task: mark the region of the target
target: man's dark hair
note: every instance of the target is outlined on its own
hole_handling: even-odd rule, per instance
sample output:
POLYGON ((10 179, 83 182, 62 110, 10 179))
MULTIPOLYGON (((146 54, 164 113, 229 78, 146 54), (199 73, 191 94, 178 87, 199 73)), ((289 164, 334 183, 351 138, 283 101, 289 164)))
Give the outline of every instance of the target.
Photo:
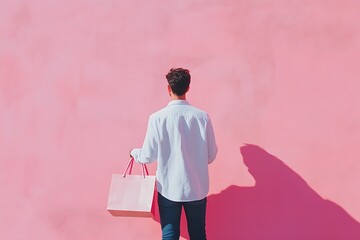
POLYGON ((172 68, 168 73, 166 76, 169 85, 170 85, 172 92, 178 96, 181 96, 185 94, 190 84, 191 77, 189 71, 189 70, 181 68, 172 68))

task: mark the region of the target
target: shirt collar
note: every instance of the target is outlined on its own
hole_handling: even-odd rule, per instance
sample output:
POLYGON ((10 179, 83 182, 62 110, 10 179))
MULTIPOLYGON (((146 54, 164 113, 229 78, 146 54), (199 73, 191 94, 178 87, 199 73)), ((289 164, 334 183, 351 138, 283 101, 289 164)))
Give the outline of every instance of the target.
POLYGON ((186 100, 173 100, 169 102, 168 105, 168 106, 173 105, 190 105, 188 101, 186 100))

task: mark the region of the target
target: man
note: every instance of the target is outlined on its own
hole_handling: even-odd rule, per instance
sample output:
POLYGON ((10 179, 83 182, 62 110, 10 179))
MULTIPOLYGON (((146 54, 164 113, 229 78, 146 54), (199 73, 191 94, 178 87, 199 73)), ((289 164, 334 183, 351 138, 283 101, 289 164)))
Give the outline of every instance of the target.
POLYGON ((191 76, 188 69, 176 68, 170 70, 166 76, 168 83, 168 91, 172 101, 164 108, 152 114, 149 119, 148 126, 144 142, 142 148, 133 149, 130 154, 134 158, 136 162, 145 164, 158 161, 157 169, 156 173, 160 221, 162 229, 162 239, 179 239, 180 235, 180 217, 183 206, 185 211, 190 239, 195 240, 201 240, 206 239, 205 220, 206 204, 209 187, 208 164, 214 161, 217 153, 217 148, 213 129, 211 121, 207 113, 190 105, 186 98, 186 94, 189 89, 191 76))

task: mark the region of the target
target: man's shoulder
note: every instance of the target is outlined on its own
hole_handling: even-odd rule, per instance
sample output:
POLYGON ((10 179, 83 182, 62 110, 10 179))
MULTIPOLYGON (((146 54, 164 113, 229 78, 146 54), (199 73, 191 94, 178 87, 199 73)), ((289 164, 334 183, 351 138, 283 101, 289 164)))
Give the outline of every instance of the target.
POLYGON ((205 111, 199 108, 192 106, 191 105, 191 109, 190 111, 193 116, 199 118, 208 119, 209 117, 208 113, 205 111))
POLYGON ((157 119, 165 118, 169 116, 178 116, 183 115, 201 118, 205 118, 208 119, 209 117, 208 113, 205 111, 199 108, 195 107, 191 105, 183 105, 178 108, 173 108, 169 106, 167 106, 155 112, 150 115, 150 119, 154 120, 157 119))
POLYGON ((155 119, 163 117, 166 111, 167 107, 165 107, 163 108, 158 110, 154 112, 150 115, 150 119, 155 119))
POLYGON ((193 111, 198 113, 204 115, 208 116, 208 113, 204 110, 201 109, 197 107, 195 107, 191 105, 190 104, 192 111, 193 111))

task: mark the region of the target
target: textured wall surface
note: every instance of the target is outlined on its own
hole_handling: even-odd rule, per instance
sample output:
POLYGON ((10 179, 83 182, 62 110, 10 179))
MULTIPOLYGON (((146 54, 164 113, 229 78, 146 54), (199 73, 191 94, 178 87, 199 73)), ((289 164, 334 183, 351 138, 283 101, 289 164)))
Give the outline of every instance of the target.
MULTIPOLYGON (((141 146, 149 115, 169 102, 164 75, 172 67, 185 67, 191 70, 193 80, 188 97, 189 102, 209 112, 212 118, 219 147, 218 159, 210 166, 211 184, 208 206, 208 239, 333 240, 360 239, 360 162, 360 80, 360 2, 353 0, 253 0, 203 0, 189 1, 106 0, 48 1, 0 0, 0 239, 16 240, 101 239, 160 239, 160 227, 157 219, 114 218, 105 210, 111 175, 124 170, 130 148, 141 146)), ((155 174, 156 164, 148 167, 155 174)))

